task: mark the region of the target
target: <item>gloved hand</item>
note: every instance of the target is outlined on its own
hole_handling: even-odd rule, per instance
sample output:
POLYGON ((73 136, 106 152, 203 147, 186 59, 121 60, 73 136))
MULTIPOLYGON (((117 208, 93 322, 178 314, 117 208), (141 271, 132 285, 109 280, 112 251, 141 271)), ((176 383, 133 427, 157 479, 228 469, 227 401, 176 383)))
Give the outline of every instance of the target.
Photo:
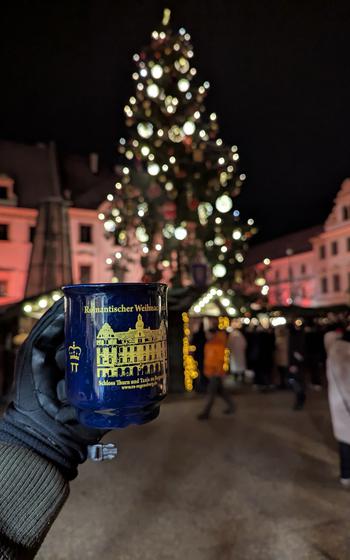
POLYGON ((0 441, 30 448, 57 465, 57 466, 69 481, 77 475, 77 466, 87 458, 87 446, 98 442, 107 431, 88 428, 78 423, 74 408, 66 402, 64 386, 64 318, 63 299, 61 299, 39 320, 20 349, 15 366, 15 381, 16 397, 6 411, 4 417, 0 422, 0 441))

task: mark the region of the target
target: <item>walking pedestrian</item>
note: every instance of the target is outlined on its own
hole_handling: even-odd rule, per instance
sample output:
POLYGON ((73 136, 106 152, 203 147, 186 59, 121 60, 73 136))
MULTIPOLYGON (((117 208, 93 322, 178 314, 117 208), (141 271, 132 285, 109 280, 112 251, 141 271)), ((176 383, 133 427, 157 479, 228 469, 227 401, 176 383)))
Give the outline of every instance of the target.
POLYGON ((191 343, 195 348, 193 356, 197 363, 198 374, 198 378, 196 379, 195 388, 196 392, 201 393, 205 393, 207 388, 208 380, 204 375, 204 349, 206 341, 206 336, 204 327, 202 319, 197 329, 192 336, 191 343))
POLYGON ((229 394, 223 384, 223 377, 226 375, 229 368, 228 359, 227 337, 226 333, 215 328, 210 330, 209 334, 209 338, 205 345, 204 352, 204 374, 209 380, 208 389, 209 397, 206 405, 202 413, 198 415, 198 420, 204 420, 209 419, 212 407, 217 396, 221 397, 228 406, 224 411, 225 414, 232 414, 235 409, 234 404, 229 394))
POLYGON ((306 400, 305 381, 304 367, 305 355, 305 339, 303 330, 293 325, 290 325, 289 334, 289 381, 295 395, 295 399, 293 409, 297 411, 303 409, 306 400))

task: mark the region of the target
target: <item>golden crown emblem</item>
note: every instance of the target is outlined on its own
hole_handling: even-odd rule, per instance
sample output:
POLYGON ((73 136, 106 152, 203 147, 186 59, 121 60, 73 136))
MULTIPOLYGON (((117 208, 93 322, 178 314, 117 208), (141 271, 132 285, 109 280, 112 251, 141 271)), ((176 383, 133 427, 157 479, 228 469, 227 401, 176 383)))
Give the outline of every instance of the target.
POLYGON ((73 341, 73 344, 68 347, 68 349, 69 357, 70 361, 79 361, 81 354, 82 351, 80 347, 76 345, 75 341, 73 341))

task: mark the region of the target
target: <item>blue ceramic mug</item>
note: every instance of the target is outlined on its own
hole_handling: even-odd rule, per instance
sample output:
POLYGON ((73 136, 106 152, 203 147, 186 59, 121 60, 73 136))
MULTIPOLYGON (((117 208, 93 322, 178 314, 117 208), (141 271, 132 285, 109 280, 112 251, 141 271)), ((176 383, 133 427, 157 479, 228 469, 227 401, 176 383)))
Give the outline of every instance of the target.
POLYGON ((78 284, 63 287, 65 303, 66 376, 67 396, 69 401, 76 408, 79 421, 88 426, 108 429, 125 427, 131 424, 142 424, 150 421, 158 416, 161 400, 165 397, 167 389, 167 285, 155 283, 118 283, 116 284, 78 284))

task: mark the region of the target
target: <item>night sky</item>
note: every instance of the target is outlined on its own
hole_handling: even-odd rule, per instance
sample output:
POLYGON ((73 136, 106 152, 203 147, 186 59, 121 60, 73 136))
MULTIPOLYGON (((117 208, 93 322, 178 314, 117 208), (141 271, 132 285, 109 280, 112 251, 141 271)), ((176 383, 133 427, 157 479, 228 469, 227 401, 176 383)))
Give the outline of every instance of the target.
POLYGON ((209 80, 211 84, 206 106, 217 113, 222 136, 227 143, 238 145, 241 158, 241 171, 247 174, 245 189, 236 203, 246 217, 255 217, 260 228, 260 240, 320 223, 325 219, 342 179, 350 175, 350 67, 350 2, 337 0, 210 0, 162 1, 76 0, 22 1, 12 0, 1 5, 0 62, 1 79, 0 96, 0 138, 20 141, 41 141, 56 140, 62 151, 83 153, 97 150, 110 165, 115 161, 117 140, 125 131, 122 107, 133 92, 131 55, 149 42, 150 34, 161 18, 164 5, 171 7, 173 28, 183 26, 191 33, 199 81, 209 80))

